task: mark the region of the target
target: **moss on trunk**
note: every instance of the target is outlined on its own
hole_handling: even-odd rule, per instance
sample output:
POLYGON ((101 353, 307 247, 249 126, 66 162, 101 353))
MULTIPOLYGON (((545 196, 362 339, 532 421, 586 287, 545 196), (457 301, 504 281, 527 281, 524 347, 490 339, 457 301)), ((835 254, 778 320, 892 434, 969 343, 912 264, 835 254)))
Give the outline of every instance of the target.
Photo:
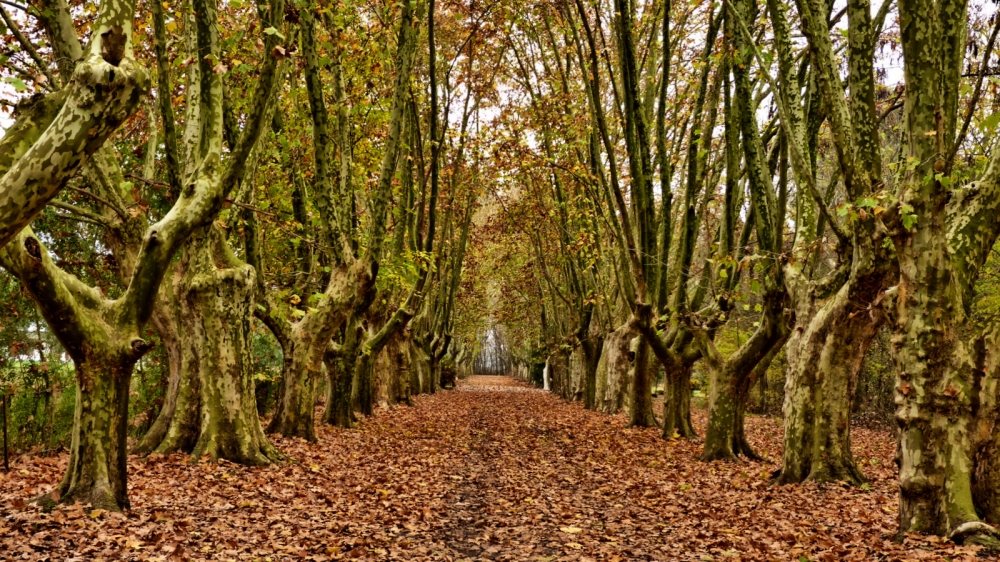
POLYGON ((54 491, 40 498, 41 504, 55 501, 90 504, 96 509, 116 511, 130 507, 127 491, 127 446, 128 390, 136 355, 129 345, 123 349, 75 359, 77 390, 69 463, 64 478, 54 491))
POLYGON ((212 460, 223 459, 246 465, 264 465, 282 457, 264 436, 257 410, 251 357, 252 313, 257 288, 254 269, 232 257, 221 234, 205 228, 188 240, 182 257, 175 270, 175 284, 165 285, 161 293, 158 325, 169 345, 178 347, 179 363, 176 384, 171 384, 165 407, 153 427, 136 449, 140 452, 170 453, 179 451, 191 453, 195 460, 207 454, 212 460), (182 332, 186 337, 170 341, 182 332))
POLYGON ((697 434, 693 427, 691 419, 691 407, 690 403, 692 391, 690 379, 692 367, 690 362, 679 360, 670 365, 665 365, 665 379, 663 423, 663 429, 662 434, 664 438, 670 438, 676 435, 685 438, 696 438, 697 434))
POLYGON ((875 336, 880 320, 857 304, 873 302, 881 290, 881 277, 874 275, 870 278, 858 278, 842 285, 837 292, 827 298, 818 297, 813 289, 801 294, 794 293, 797 323, 792 332, 786 349, 788 362, 784 407, 785 431, 782 469, 778 481, 782 483, 844 481, 857 485, 865 481, 853 458, 850 441, 850 423, 851 401, 862 361, 875 336))
MULTIPOLYGON (((634 427, 654 427, 658 425, 652 409, 652 380, 650 355, 650 349, 648 343, 641 337, 638 343, 635 360, 633 364, 630 391, 629 426, 634 427)), ((652 371, 655 372, 655 366, 652 371)))

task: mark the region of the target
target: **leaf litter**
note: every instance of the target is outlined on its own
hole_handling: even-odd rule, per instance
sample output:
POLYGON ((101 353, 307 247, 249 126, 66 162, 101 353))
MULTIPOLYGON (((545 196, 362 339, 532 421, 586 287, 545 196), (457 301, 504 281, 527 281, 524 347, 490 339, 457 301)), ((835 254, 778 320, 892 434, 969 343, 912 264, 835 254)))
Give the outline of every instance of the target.
MULTIPOLYGON (((852 431, 855 458, 869 479, 867 486, 825 485, 771 486, 769 480, 781 455, 781 420, 748 416, 747 438, 770 463, 698 462, 702 444, 680 439, 663 441, 655 429, 627 429, 624 417, 596 413, 506 377, 473 377, 454 390, 415 398, 415 406, 380 411, 349 431, 318 425, 318 443, 279 438, 275 442, 290 461, 259 469, 224 462, 191 464, 184 455, 129 457, 130 511, 122 514, 63 504, 47 514, 29 501, 60 481, 68 456, 18 458, 8 474, 0 473, 0 560, 448 560, 619 561, 632 560, 973 560, 978 550, 932 537, 896 534, 898 510, 893 436, 888 432, 858 428, 852 431)), ((705 412, 694 411, 695 425, 704 432, 705 412)))

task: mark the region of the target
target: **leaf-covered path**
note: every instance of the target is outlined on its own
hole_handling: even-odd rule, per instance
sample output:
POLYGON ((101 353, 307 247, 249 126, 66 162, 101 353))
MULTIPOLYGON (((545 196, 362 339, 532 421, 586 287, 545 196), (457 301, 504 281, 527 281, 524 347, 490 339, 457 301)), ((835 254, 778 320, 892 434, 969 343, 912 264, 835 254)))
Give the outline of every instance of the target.
MULTIPOLYGON (((855 454, 872 480, 867 490, 830 486, 773 487, 767 483, 775 464, 698 463, 699 443, 661 440, 655 430, 627 430, 623 418, 594 413, 507 378, 474 377, 455 390, 417 398, 415 408, 400 407, 365 420, 357 430, 320 429, 318 444, 286 439, 277 443, 293 462, 264 468, 245 468, 228 463, 189 465, 182 456, 129 459, 131 511, 125 515, 96 512, 73 505, 45 514, 23 500, 48 490, 64 471, 67 456, 18 459, 10 474, 0 474, 0 559, 105 560, 133 559, 280 560, 761 560, 926 559, 961 558, 975 551, 914 537, 895 542, 896 499, 891 436, 880 432, 855 430, 855 454)), ((780 457, 780 425, 774 420, 748 419, 749 440, 771 459, 780 457)))

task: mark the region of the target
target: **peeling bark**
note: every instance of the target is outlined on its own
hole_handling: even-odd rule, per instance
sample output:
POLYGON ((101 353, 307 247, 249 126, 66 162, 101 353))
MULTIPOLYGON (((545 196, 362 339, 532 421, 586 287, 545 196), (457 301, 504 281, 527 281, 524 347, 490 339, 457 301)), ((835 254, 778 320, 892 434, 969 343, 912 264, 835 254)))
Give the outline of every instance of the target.
POLYGON ((596 392, 597 396, 596 403, 602 412, 614 414, 623 409, 631 359, 630 344, 636 335, 633 327, 626 323, 608 335, 604 342, 604 348, 597 367, 598 377, 596 392))
POLYGON ((855 485, 866 480, 854 461, 850 445, 850 417, 851 401, 863 359, 882 321, 880 312, 864 309, 859 303, 873 303, 879 296, 886 270, 877 271, 867 276, 859 276, 858 270, 866 261, 857 260, 853 275, 860 277, 844 284, 831 296, 822 296, 813 284, 804 285, 801 293, 793 292, 797 322, 786 345, 787 369, 784 401, 785 441, 782 471, 777 480, 782 483, 793 483, 805 481, 845 481, 855 485))
MULTIPOLYGON (((189 240, 178 272, 179 284, 172 287, 179 293, 173 313, 161 311, 161 324, 168 334, 181 332, 187 335, 179 344, 181 348, 176 384, 172 383, 161 415, 137 449, 141 452, 169 453, 179 451, 191 453, 194 461, 207 454, 214 462, 220 458, 245 465, 265 465, 281 457, 264 436, 256 408, 251 353, 251 321, 257 287, 253 268, 232 258, 218 265, 213 257, 212 245, 223 256, 229 251, 218 232, 213 245, 213 234, 204 230, 189 240)), ((161 301, 161 309, 169 309, 170 301, 161 301)))
POLYGON ((741 455, 754 460, 763 460, 752 448, 746 440, 744 424, 747 395, 758 377, 764 374, 773 356, 784 344, 787 332, 782 312, 784 299, 772 297, 765 300, 769 308, 763 316, 759 327, 734 355, 724 361, 707 335, 701 332, 697 339, 705 359, 703 365, 708 369, 710 378, 709 417, 701 461, 727 460, 737 460, 741 455))

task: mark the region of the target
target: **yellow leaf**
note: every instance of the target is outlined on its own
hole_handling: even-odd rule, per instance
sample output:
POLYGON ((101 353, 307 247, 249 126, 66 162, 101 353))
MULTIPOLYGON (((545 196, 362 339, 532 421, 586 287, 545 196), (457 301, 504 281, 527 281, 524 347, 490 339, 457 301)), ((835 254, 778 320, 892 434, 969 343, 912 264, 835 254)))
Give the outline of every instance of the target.
POLYGON ((564 527, 560 528, 561 531, 570 534, 574 534, 579 533, 583 530, 582 529, 574 526, 570 526, 568 527, 564 527))
POLYGON ((566 547, 578 550, 583 548, 583 545, 580 544, 575 542, 570 542, 572 543, 568 543, 565 545, 566 547))
POLYGON ((99 518, 104 512, 105 514, 105 510, 101 509, 94 509, 89 513, 90 518, 95 519, 99 518))

